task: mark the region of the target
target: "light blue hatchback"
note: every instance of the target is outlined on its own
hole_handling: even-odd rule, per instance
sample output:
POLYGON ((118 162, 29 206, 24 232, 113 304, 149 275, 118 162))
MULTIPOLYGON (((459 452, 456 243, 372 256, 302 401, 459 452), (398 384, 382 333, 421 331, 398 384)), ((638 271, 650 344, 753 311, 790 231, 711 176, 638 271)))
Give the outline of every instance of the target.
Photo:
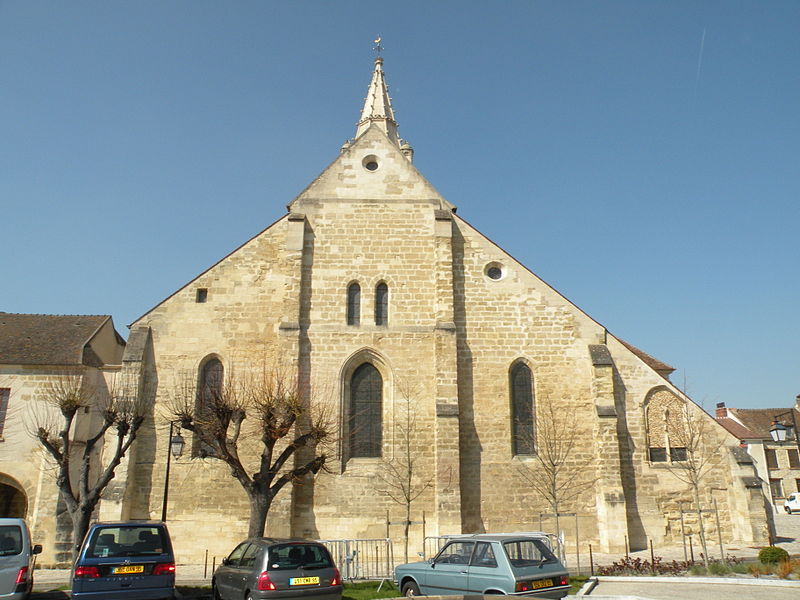
POLYGON ((550 550, 545 536, 480 534, 469 536, 458 536, 450 540, 434 558, 426 562, 404 564, 395 568, 395 581, 404 595, 410 597, 421 595, 519 595, 553 599, 562 598, 568 594, 570 587, 568 571, 550 550))

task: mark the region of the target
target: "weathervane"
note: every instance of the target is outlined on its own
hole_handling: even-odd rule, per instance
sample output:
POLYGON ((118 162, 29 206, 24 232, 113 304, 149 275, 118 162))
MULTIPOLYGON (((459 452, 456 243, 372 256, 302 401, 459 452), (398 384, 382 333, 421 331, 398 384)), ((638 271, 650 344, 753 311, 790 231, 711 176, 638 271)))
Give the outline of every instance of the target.
POLYGON ((376 53, 377 57, 380 57, 381 53, 384 49, 385 48, 381 45, 382 40, 380 36, 374 40, 374 45, 373 49, 376 53))

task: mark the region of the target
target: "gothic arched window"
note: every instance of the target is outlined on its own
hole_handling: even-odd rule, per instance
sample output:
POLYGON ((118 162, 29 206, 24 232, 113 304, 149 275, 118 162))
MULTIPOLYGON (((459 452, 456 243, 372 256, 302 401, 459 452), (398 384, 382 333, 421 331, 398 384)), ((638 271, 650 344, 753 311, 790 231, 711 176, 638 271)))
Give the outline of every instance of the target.
POLYGON ((360 324, 360 295, 361 289, 358 283, 354 282, 348 286, 347 293, 347 314, 346 321, 348 325, 354 325, 356 326, 360 324))
POLYGON ((534 407, 532 376, 530 368, 523 363, 517 363, 512 369, 510 375, 512 430, 512 449, 513 455, 531 455, 535 454, 534 407))
MULTIPOLYGON (((221 361, 216 358, 211 358, 205 362, 201 368, 199 375, 195 414, 197 422, 207 421, 215 405, 219 403, 223 391, 224 369, 221 361)), ((192 455, 196 457, 214 456, 216 453, 213 447, 203 442, 195 435, 193 442, 192 455)))
POLYGON ((388 325, 388 287, 386 283, 382 282, 376 286, 375 295, 375 324, 379 326, 384 326, 388 325))
POLYGON ((380 457, 382 445, 382 377, 376 368, 370 363, 364 363, 355 370, 352 376, 350 384, 350 390, 348 424, 348 431, 350 439, 350 458, 369 457, 380 457))

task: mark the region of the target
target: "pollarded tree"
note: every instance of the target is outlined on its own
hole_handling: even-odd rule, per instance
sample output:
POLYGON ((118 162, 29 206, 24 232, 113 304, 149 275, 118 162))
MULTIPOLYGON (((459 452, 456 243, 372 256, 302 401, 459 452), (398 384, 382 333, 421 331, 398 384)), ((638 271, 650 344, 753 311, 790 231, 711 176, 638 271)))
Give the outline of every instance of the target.
POLYGON ((63 373, 44 386, 42 396, 44 408, 30 412, 28 430, 40 443, 55 463, 56 482, 72 522, 73 560, 88 529, 92 514, 126 453, 133 443, 150 407, 151 395, 144 386, 134 384, 119 376, 108 391, 100 391, 87 381, 82 373, 63 373), (101 447, 103 451, 103 462, 99 463, 101 447), (89 424, 77 423, 83 418, 89 424))
POLYGON ((206 454, 226 463, 232 475, 246 491, 250 504, 249 536, 258 537, 264 535, 267 516, 273 501, 282 488, 291 482, 301 483, 309 474, 315 475, 326 467, 327 455, 324 451, 333 436, 334 427, 324 410, 310 411, 311 391, 301 386, 296 371, 262 362, 236 373, 227 373, 218 380, 207 379, 197 385, 191 375, 184 378, 171 403, 170 418, 193 433, 206 454), (247 446, 251 441, 257 451, 250 455, 247 446))

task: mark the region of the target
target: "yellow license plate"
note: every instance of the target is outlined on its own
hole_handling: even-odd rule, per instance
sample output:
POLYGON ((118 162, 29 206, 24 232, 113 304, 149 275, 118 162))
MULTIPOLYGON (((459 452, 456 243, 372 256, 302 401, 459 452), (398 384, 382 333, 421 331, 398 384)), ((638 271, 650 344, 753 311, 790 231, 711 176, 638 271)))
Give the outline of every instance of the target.
POLYGON ((319 584, 319 577, 303 577, 301 578, 290 578, 289 583, 291 585, 306 585, 319 584))
POLYGON ((552 579, 544 579, 542 580, 536 580, 532 582, 532 588, 537 589, 554 586, 552 579))
POLYGON ((143 573, 144 569, 143 565, 133 565, 131 566, 124 566, 114 567, 112 571, 113 574, 134 574, 143 573))

